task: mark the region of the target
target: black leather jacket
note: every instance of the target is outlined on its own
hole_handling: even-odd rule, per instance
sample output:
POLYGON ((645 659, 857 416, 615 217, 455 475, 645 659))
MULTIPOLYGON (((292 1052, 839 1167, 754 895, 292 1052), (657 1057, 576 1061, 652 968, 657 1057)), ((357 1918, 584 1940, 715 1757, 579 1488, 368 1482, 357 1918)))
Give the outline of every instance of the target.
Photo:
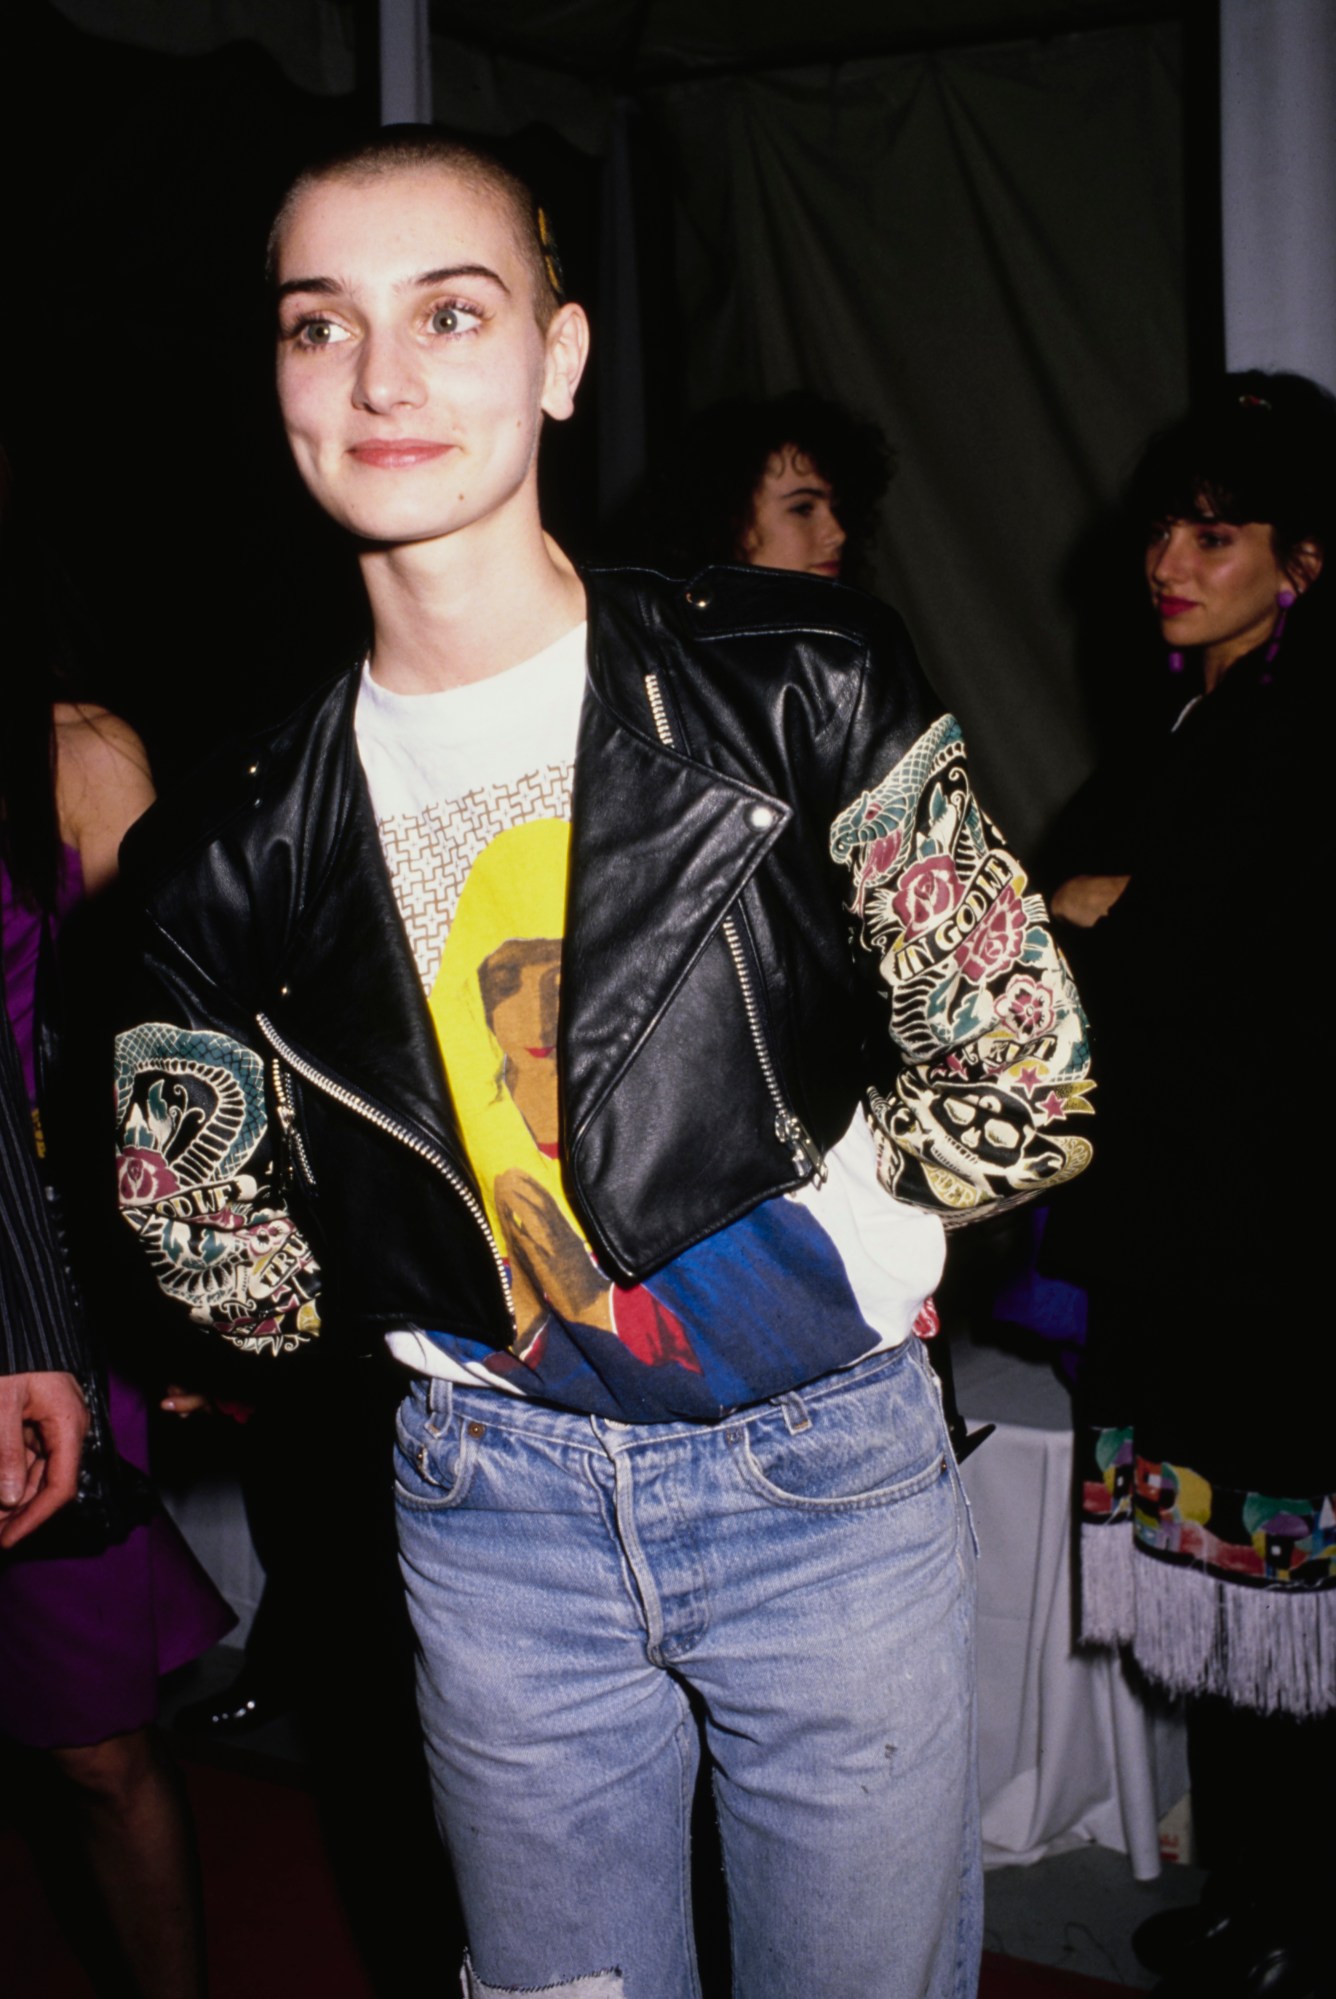
MULTIPOLYGON (((869 873, 865 842, 839 858, 836 821, 876 789, 941 722, 898 617, 870 600, 824 583, 753 569, 721 569, 683 585, 640 570, 589 574, 589 678, 578 737, 559 1037, 563 1155, 570 1197, 603 1268, 629 1282, 812 1172, 868 1092, 885 1101, 905 1066, 878 969, 882 945, 850 928, 851 866, 869 873)), ((237 762, 215 792, 155 808, 127 842, 123 874, 146 923, 145 965, 152 992, 119 1047, 123 1203, 165 1287, 236 1344, 280 1350, 323 1322, 363 1344, 390 1328, 440 1328, 505 1347, 514 1333, 503 1274, 456 1130, 435 1035, 389 882, 352 732, 357 675, 345 676, 237 762)), ((1083 1161, 1050 1141, 1030 1179, 1065 1177, 1083 1161)), ((1013 860, 988 854, 989 881, 1023 880, 1013 860)), ((948 1208, 913 1163, 911 1197, 948 1208)), ((989 1184, 987 1199, 1015 1192, 1015 1175, 989 1184)))

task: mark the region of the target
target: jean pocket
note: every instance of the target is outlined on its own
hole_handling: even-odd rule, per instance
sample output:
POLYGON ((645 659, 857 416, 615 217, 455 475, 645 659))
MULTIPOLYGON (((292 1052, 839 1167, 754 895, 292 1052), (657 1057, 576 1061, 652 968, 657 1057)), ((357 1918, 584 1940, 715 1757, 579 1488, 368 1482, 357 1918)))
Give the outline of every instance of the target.
POLYGON ((416 1425, 400 1411, 396 1424, 396 1444, 394 1458, 395 1494, 397 1505, 415 1511, 440 1511, 459 1505, 466 1495, 476 1463, 482 1426, 454 1416, 439 1433, 416 1425))
POLYGON ((805 1425, 797 1427, 779 1410, 768 1411, 739 1426, 735 1446, 739 1474, 752 1491, 774 1504, 820 1511, 871 1507, 910 1498, 950 1476, 939 1413, 919 1369, 901 1368, 873 1383, 859 1384, 811 1400, 805 1425))

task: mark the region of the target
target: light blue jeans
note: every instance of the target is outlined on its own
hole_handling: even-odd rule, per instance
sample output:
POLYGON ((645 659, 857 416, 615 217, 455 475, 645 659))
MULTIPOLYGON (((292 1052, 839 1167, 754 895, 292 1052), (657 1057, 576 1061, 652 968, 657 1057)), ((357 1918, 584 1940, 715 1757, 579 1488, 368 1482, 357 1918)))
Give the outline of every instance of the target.
POLYGON ((687 1845, 700 1733, 686 1690, 697 1696, 712 1765, 729 1904, 735 1999, 970 1999, 976 1990, 982 1911, 975 1763, 973 1641, 974 1547, 934 1385, 916 1339, 902 1348, 714 1424, 623 1425, 519 1402, 501 1394, 416 1379, 400 1410, 396 1464, 402 1563, 420 1646, 419 1698, 439 1818, 456 1873, 471 1946, 463 1990, 484 1999, 537 1989, 555 1999, 698 1999, 687 1845))

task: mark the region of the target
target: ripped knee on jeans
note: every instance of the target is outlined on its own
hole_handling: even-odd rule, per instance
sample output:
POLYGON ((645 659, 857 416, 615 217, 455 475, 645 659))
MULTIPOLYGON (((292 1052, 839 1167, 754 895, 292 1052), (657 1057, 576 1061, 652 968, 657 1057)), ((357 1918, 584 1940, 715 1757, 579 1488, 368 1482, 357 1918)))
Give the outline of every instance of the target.
POLYGON ((466 1951, 461 1970, 461 1999, 625 1999, 625 1987, 619 1969, 602 1970, 539 1987, 504 1987, 486 1983, 478 1977, 466 1951))

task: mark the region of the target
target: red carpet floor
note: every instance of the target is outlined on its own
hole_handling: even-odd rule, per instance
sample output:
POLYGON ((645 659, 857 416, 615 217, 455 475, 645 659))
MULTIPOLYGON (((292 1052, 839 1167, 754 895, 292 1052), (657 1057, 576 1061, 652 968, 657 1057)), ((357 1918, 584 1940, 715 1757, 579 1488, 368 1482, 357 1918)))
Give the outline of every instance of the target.
MULTIPOLYGON (((377 1999, 342 1909, 322 1842, 315 1804, 305 1790, 292 1783, 193 1762, 185 1766, 199 1833, 206 1889, 211 1999, 377 1999)), ((0 1988, 28 1999, 95 1999, 94 1987, 60 1934, 26 1844, 13 1824, 0 1823, 0 1928, 5 1962, 0 1988)), ((1127 1999, 1127 1988, 989 1954, 985 1960, 979 1999, 1127 1999)), ((441 1966, 440 1995, 453 1991, 453 1967, 441 1966)))
MULTIPOLYGON (((302 1788, 202 1765, 185 1765, 197 1825, 205 1884, 211 1999, 373 1999, 373 1989, 363 1970, 326 1861, 314 1802, 302 1788)), ((0 1830, 0 1935, 5 1939, 13 1992, 27 1999, 94 1999, 94 1986, 62 1938, 25 1842, 11 1825, 0 1830)))

